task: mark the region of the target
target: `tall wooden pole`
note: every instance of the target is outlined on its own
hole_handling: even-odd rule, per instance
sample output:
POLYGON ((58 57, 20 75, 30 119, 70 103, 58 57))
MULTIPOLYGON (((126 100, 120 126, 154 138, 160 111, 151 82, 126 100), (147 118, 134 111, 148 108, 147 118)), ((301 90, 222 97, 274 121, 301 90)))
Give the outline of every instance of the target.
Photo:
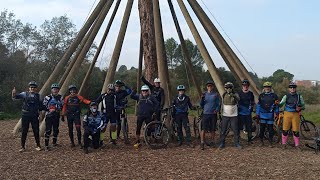
POLYGON ((80 54, 71 70, 62 86, 61 87, 60 92, 61 94, 65 94, 67 92, 68 86, 71 82, 74 77, 80 68, 81 64, 83 61, 93 42, 109 10, 113 2, 113 0, 108 0, 103 9, 99 15, 96 25, 92 28, 94 28, 87 41, 83 49, 80 54))
POLYGON ((224 92, 224 87, 222 82, 219 76, 218 70, 217 69, 213 62, 213 61, 206 48, 202 40, 198 31, 195 26, 195 25, 192 20, 190 15, 187 10, 182 0, 177 0, 181 10, 192 33, 195 40, 199 48, 201 54, 204 59, 209 71, 212 78, 215 83, 216 86, 218 91, 221 96, 224 92))
POLYGON ((206 14, 198 3, 197 1, 192 0, 188 0, 189 3, 197 16, 207 32, 212 41, 215 45, 220 53, 220 54, 224 54, 223 58, 224 56, 225 61, 229 61, 231 65, 236 71, 240 71, 241 75, 238 76, 242 78, 241 79, 247 78, 250 82, 251 86, 250 87, 256 97, 258 97, 260 91, 251 77, 249 73, 240 60, 228 44, 220 33, 206 14))
POLYGON ((196 78, 196 75, 193 69, 192 63, 190 57, 185 41, 179 24, 174 8, 171 0, 168 0, 168 3, 170 8, 171 14, 173 18, 175 26, 177 31, 181 46, 182 50, 182 53, 185 61, 187 65, 188 69, 190 73, 194 84, 198 93, 199 98, 201 97, 202 93, 200 86, 196 78))
POLYGON ((44 94, 49 92, 50 88, 52 83, 56 82, 58 77, 62 73, 65 66, 70 58, 89 29, 97 17, 107 1, 108 0, 100 0, 100 1, 84 25, 79 32, 75 39, 65 53, 57 65, 44 85, 41 89, 39 93, 43 95, 44 94))
POLYGON ((157 55, 156 54, 155 34, 154 27, 153 6, 153 4, 151 0, 139 0, 138 5, 140 21, 141 30, 143 43, 143 54, 145 70, 145 77, 149 82, 153 82, 154 78, 158 77, 157 55))
POLYGON ((153 0, 153 12, 154 16, 155 36, 156 44, 157 60, 159 75, 161 81, 161 85, 164 90, 165 94, 165 99, 164 106, 168 106, 170 104, 171 100, 171 94, 170 89, 171 91, 170 84, 169 75, 167 61, 165 50, 163 34, 162 27, 161 17, 159 4, 159 0, 153 0))
POLYGON ((117 39, 116 43, 111 59, 108 71, 105 79, 104 84, 102 88, 102 93, 106 91, 107 87, 107 85, 113 81, 116 69, 120 55, 123 43, 124 38, 125 36, 128 23, 130 16, 133 3, 133 0, 128 0, 122 21, 119 33, 117 39))
POLYGON ((116 4, 113 12, 111 16, 108 24, 102 38, 96 53, 90 66, 86 74, 81 86, 79 90, 79 94, 81 94, 83 93, 88 80, 91 74, 97 60, 99 56, 104 44, 107 37, 112 24, 119 7, 121 0, 118 0, 116 4))

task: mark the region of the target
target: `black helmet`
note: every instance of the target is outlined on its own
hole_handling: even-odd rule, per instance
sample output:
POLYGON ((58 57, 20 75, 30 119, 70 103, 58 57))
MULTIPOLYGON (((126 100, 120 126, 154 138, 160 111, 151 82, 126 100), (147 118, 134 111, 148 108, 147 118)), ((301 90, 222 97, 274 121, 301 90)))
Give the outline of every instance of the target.
POLYGON ((125 84, 120 80, 116 80, 114 85, 119 86, 123 86, 125 84))
POLYGON ((36 82, 34 81, 32 81, 28 83, 29 87, 32 86, 33 87, 37 87, 38 86, 36 82))
POLYGON ((94 101, 93 100, 90 104, 90 108, 92 106, 98 106, 98 104, 94 101))
POLYGON ((214 85, 214 82, 212 80, 208 80, 206 84, 206 85, 210 84, 214 85))
POLYGON ((72 88, 73 89, 77 90, 77 87, 74 85, 69 85, 68 90, 69 88, 69 92, 72 88))
POLYGON ((242 85, 248 85, 249 87, 250 83, 248 79, 244 79, 242 82, 242 85))
POLYGON ((292 82, 291 81, 288 87, 291 88, 296 88, 297 87, 296 83, 292 82))
POLYGON ((228 82, 226 83, 225 83, 224 87, 227 88, 233 88, 233 83, 229 82, 228 82))

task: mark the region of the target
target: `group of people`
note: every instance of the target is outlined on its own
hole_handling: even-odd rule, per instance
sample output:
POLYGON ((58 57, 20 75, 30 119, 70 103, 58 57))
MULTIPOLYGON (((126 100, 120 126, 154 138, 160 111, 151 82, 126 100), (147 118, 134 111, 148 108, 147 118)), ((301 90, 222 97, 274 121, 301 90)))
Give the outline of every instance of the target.
MULTIPOLYGON (((40 144, 39 129, 39 114, 45 111, 45 122, 46 126, 45 135, 45 150, 50 151, 49 139, 53 130, 53 135, 52 146, 58 146, 57 140, 59 132, 59 121, 67 121, 71 147, 75 147, 73 128, 75 124, 77 134, 78 146, 88 154, 88 147, 91 146, 96 149, 103 146, 106 131, 108 123, 110 122, 110 144, 116 145, 121 132, 121 122, 128 102, 127 97, 128 96, 137 101, 137 109, 136 140, 134 144, 135 147, 140 147, 141 143, 140 136, 143 123, 147 124, 154 119, 161 120, 161 109, 163 109, 165 96, 164 90, 160 86, 160 79, 155 77, 153 85, 142 76, 142 81, 146 84, 141 87, 141 93, 126 86, 122 81, 118 80, 114 83, 107 86, 106 92, 101 94, 96 100, 91 101, 77 94, 77 87, 71 84, 68 89, 70 94, 64 98, 59 94, 60 84, 52 84, 51 89, 51 93, 43 98, 36 92, 38 84, 32 80, 29 84, 29 91, 17 94, 15 87, 12 91, 12 99, 23 99, 22 112, 22 126, 21 147, 20 152, 25 151, 26 138, 30 122, 32 127, 38 151, 42 149, 40 144), (89 105, 88 111, 81 119, 81 103, 89 105), (83 145, 81 139, 83 136, 83 145), (83 128, 84 134, 81 133, 83 128)), ((219 145, 218 149, 224 149, 226 137, 229 126, 229 124, 234 133, 234 143, 235 147, 241 149, 239 138, 239 133, 244 126, 248 134, 248 144, 252 144, 252 113, 255 106, 256 108, 256 116, 259 120, 260 124, 260 140, 262 147, 264 144, 264 139, 265 129, 268 128, 269 136, 269 146, 272 146, 274 133, 273 126, 275 117, 279 115, 279 108, 285 105, 283 128, 282 143, 285 148, 289 129, 292 128, 295 145, 299 149, 299 125, 300 121, 299 112, 304 109, 304 102, 302 96, 296 92, 297 85, 293 83, 289 84, 289 93, 283 97, 281 101, 278 100, 278 96, 272 91, 272 84, 268 82, 263 83, 263 92, 259 95, 257 104, 255 104, 255 99, 253 93, 249 90, 250 82, 246 79, 242 81, 242 90, 235 93, 233 84, 228 82, 224 85, 225 91, 221 97, 215 90, 213 81, 207 81, 206 86, 207 90, 202 94, 200 105, 203 109, 200 137, 201 141, 200 147, 203 151, 206 145, 211 147, 215 147, 215 132, 217 128, 217 117, 220 112, 222 117, 219 145), (208 131, 211 135, 211 140, 206 140, 205 136, 208 131)), ((172 116, 176 126, 178 138, 177 146, 181 146, 183 142, 190 147, 194 147, 191 138, 190 124, 188 118, 188 111, 196 109, 192 104, 190 98, 185 93, 186 89, 184 85, 180 85, 176 87, 178 92, 172 102, 173 107, 172 116), (185 129, 186 136, 184 139, 182 127, 185 129)))

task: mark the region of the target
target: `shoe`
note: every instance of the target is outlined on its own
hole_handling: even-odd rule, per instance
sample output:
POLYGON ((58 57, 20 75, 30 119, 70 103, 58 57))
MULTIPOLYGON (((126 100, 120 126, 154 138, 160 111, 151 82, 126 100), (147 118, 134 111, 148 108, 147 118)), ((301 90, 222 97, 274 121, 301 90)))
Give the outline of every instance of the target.
POLYGON ((70 146, 73 147, 71 148, 75 147, 74 141, 73 143, 72 141, 70 146))
POLYGON ((47 151, 45 152, 50 151, 49 147, 47 146, 46 145, 44 150, 47 151))
POLYGON ((215 143, 214 142, 210 142, 209 144, 208 142, 208 146, 212 148, 215 147, 215 143))
POLYGON ((194 148, 194 144, 191 142, 187 142, 186 145, 191 148, 194 148))
POLYGON ((259 147, 263 147, 264 145, 264 141, 262 140, 260 140, 260 144, 259 147))
POLYGON ((116 146, 114 145, 118 145, 117 144, 115 140, 111 140, 110 143, 110 144, 116 146))
POLYGON ((84 153, 87 154, 89 153, 88 148, 84 148, 84 153))
POLYGON ((53 143, 52 146, 55 147, 59 147, 60 145, 61 144, 53 143))
POLYGON ((23 146, 20 150, 19 148, 19 152, 24 152, 25 150, 25 148, 23 146))
POLYGON ((37 151, 41 151, 42 150, 40 146, 38 146, 35 148, 37 151))
POLYGON ((137 142, 134 144, 134 148, 137 149, 141 147, 141 143, 139 142, 137 142))
POLYGON ((273 148, 273 143, 271 142, 269 142, 269 147, 268 145, 269 148, 273 148))
POLYGON ((220 150, 224 149, 225 148, 225 144, 220 144, 218 148, 220 150))
POLYGON ((301 152, 302 151, 304 150, 300 147, 302 146, 295 146, 295 148, 296 150, 301 152))
POLYGON ((82 143, 78 143, 78 144, 80 147, 80 149, 83 149, 83 147, 82 143))
POLYGON ((200 145, 200 149, 203 150, 204 150, 204 143, 201 143, 200 145))
POLYGON ((178 141, 178 144, 176 146, 178 147, 182 145, 182 142, 180 141, 178 141))
POLYGON ((242 149, 242 146, 240 144, 236 144, 235 147, 240 150, 242 149))
POLYGON ((287 144, 282 144, 282 149, 287 149, 287 147, 288 149, 287 144))

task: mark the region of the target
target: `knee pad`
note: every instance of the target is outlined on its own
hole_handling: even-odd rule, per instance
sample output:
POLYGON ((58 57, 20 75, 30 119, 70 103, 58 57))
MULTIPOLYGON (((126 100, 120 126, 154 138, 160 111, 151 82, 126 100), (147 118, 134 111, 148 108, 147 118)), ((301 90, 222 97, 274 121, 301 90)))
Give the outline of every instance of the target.
POLYGON ((296 137, 299 137, 299 132, 295 131, 293 131, 293 135, 296 137))
POLYGON ((288 136, 288 131, 283 131, 283 133, 281 133, 285 136, 288 136))

